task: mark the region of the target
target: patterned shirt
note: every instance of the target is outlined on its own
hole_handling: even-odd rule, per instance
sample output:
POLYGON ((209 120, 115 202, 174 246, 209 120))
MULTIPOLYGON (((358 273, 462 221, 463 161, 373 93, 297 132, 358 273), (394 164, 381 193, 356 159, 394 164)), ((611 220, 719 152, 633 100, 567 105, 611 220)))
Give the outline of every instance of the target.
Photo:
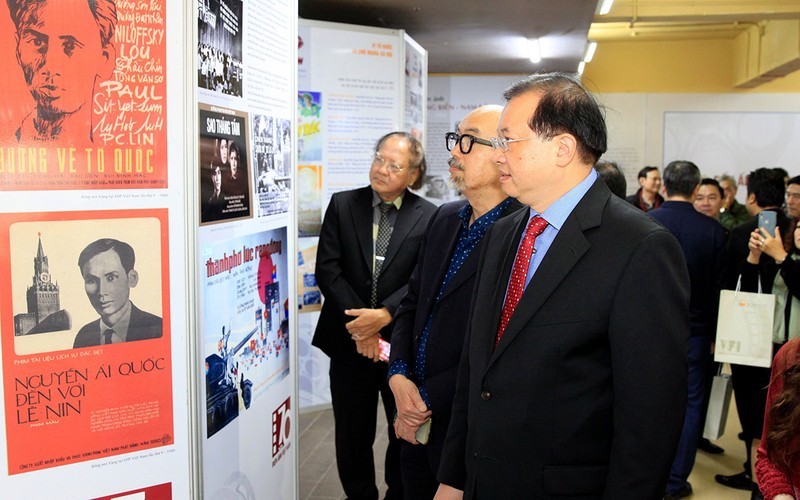
POLYGON ((489 227, 497 221, 505 209, 513 202, 513 198, 508 198, 479 218, 470 226, 469 222, 473 211, 471 206, 468 202, 459 213, 461 224, 457 243, 449 264, 447 271, 441 284, 422 333, 415 357, 413 374, 409 367, 407 361, 398 359, 393 362, 389 370, 388 377, 398 374, 402 374, 416 383, 425 404, 430 407, 426 388, 424 386, 426 362, 426 351, 432 320, 437 310, 437 305, 449 283, 475 248, 482 240, 489 227))

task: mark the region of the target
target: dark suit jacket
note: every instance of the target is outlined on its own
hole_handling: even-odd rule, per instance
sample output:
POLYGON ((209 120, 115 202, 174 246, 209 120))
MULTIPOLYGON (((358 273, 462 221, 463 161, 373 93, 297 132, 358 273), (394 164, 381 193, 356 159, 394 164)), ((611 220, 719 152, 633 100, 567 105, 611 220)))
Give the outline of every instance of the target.
POLYGON ((725 237, 722 225, 715 220, 695 210, 691 203, 680 201, 666 201, 662 206, 647 213, 665 226, 677 239, 685 257, 691 284, 690 315, 693 336, 706 336, 711 338, 715 337, 717 316, 719 301, 719 293, 723 284, 723 258, 725 246, 725 237))
MULTIPOLYGON (((127 333, 126 342, 158 338, 162 336, 163 328, 161 318, 150 313, 140 310, 131 302, 131 311, 130 320, 127 333)), ((96 346, 100 345, 100 319, 85 325, 81 328, 76 336, 74 343, 73 348, 96 346)))
POLYGON ((523 295, 496 350, 493 346, 505 293, 517 247, 529 215, 523 210, 496 223, 485 236, 449 430, 438 477, 440 482, 465 489, 466 498, 552 498, 661 499, 682 428, 687 394, 687 347, 689 332, 689 281, 680 247, 672 235, 643 213, 617 197, 598 179, 565 221, 523 295))
MULTIPOLYGON (((421 337, 453 254, 462 224, 459 213, 468 202, 458 201, 442 205, 432 217, 425 235, 417 265, 408 284, 408 291, 395 314, 390 364, 397 359, 406 360, 412 369, 421 337)), ((469 313, 469 308, 482 242, 475 247, 448 284, 438 305, 430 327, 426 352, 425 385, 432 411, 438 421, 445 422, 449 417, 469 313)), ((509 215, 524 207, 515 200, 505 210, 500 217, 509 215)))
MULTIPOLYGON (((368 186, 334 194, 326 211, 319 240, 315 273, 318 285, 325 298, 312 343, 330 357, 337 357, 342 360, 359 360, 363 357, 356 351, 355 344, 346 330, 345 324, 355 318, 344 315, 344 310, 354 308, 368 308, 370 303, 373 253, 373 224, 372 189, 368 186)), ((437 207, 411 192, 406 192, 394 225, 378 284, 378 302, 393 315, 406 291, 409 277, 414 268, 428 220, 437 207)), ((391 337, 391 323, 381 331, 381 336, 388 341, 391 337)))

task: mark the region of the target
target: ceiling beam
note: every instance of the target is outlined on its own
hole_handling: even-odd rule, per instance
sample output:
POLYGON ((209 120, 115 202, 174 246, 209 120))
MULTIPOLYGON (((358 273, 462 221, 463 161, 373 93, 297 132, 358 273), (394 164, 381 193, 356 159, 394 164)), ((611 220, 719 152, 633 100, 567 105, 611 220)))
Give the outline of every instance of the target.
POLYGON ((662 0, 616 0, 609 14, 602 16, 596 15, 592 22, 601 24, 623 22, 702 22, 706 23, 719 22, 723 23, 736 21, 755 22, 767 20, 800 19, 800 3, 796 0, 678 0, 666 2, 662 0))

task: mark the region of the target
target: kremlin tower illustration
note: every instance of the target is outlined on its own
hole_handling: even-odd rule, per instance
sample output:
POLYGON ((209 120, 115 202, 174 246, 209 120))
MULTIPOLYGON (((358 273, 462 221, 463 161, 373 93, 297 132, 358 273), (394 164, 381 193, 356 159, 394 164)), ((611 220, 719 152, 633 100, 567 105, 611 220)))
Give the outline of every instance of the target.
POLYGON ((32 280, 32 285, 27 288, 27 313, 15 314, 14 319, 15 336, 26 335, 67 330, 71 329, 71 318, 68 312, 60 308, 60 288, 57 282, 54 282, 49 272, 48 258, 45 254, 42 246, 41 233, 39 233, 38 250, 34 260, 34 272, 32 280))

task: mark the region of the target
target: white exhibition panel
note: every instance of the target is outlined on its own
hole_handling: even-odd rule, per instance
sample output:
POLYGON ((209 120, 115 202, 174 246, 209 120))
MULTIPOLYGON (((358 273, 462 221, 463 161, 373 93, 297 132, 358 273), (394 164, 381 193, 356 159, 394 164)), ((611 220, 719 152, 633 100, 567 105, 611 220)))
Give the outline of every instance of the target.
POLYGON ((298 388, 301 408, 310 409, 330 404, 328 357, 311 344, 322 300, 314 278, 317 241, 324 211, 333 193, 366 185, 374 146, 379 138, 390 131, 405 130, 424 138, 427 66, 427 52, 402 31, 304 20, 300 20, 299 29, 298 70, 298 243, 299 361, 298 388))
POLYGON ((198 184, 194 194, 200 208, 196 253, 197 326, 194 370, 198 392, 196 407, 202 470, 200 489, 206 498, 292 498, 298 495, 296 355, 297 344, 296 281, 295 165, 297 22, 297 3, 278 0, 212 0, 210 14, 202 3, 198 4, 197 91, 196 113, 198 120, 195 168, 198 184), (215 4, 219 3, 218 17, 213 15, 215 4))
MULTIPOLYGON (((187 380, 190 323, 187 319, 187 220, 185 178, 187 127, 182 126, 189 102, 183 76, 189 73, 183 20, 193 12, 185 3, 158 0, 151 2, 117 2, 114 72, 94 83, 93 142, 83 147, 75 143, 28 143, 23 136, 18 143, 13 133, 35 102, 24 85, 14 51, 16 42, 6 3, 0 4, 0 58, 7 69, 0 82, 4 97, 0 129, 0 240, 17 248, 2 265, 0 333, 13 344, 3 344, 4 397, 0 402, 5 417, 0 422, 0 494, 3 498, 80 499, 117 497, 128 494, 144 498, 190 498, 193 490, 190 468, 189 387, 187 380), (98 238, 115 238, 135 248, 138 285, 130 289, 130 301, 163 319, 162 336, 154 339, 103 346, 72 348, 78 329, 99 317, 90 306, 77 262, 80 250, 98 238), (70 327, 15 337, 13 316, 25 315, 25 287, 20 288, 20 278, 31 286, 37 235, 41 240, 53 283, 60 287, 61 307, 71 315, 70 327), (20 162, 36 147, 38 164, 20 162), (6 382, 24 380, 28 394, 20 386, 6 382)), ((70 10, 69 3, 51 3, 70 10)), ((75 10, 59 14, 78 17, 75 10)), ((9 248, 0 250, 8 258, 9 248)))

